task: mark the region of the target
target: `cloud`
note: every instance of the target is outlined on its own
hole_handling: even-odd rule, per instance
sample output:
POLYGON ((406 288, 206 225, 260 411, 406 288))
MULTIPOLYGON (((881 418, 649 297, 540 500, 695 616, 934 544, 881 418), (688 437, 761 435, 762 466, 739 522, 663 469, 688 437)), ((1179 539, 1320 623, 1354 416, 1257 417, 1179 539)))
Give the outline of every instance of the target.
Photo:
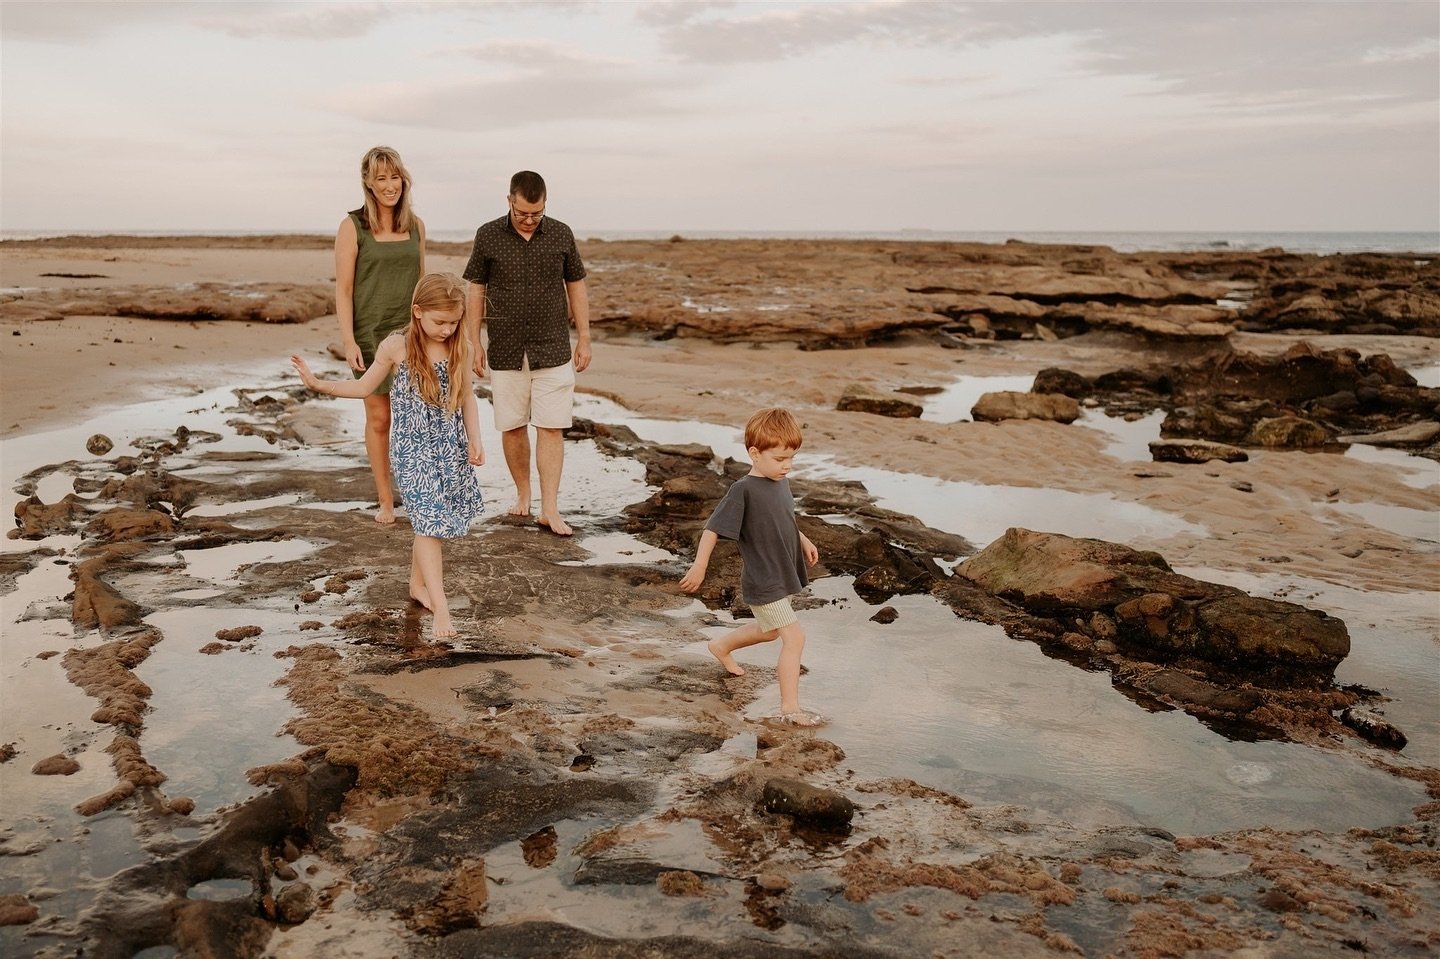
POLYGON ((0 35, 7 40, 22 40, 57 43, 66 43, 97 38, 112 32, 159 21, 175 21, 180 5, 160 2, 124 2, 120 0, 105 2, 39 2, 0 2, 0 35))
POLYGON ((378 25, 396 14, 401 9, 392 4, 378 3, 340 3, 323 2, 294 5, 271 3, 211 4, 200 5, 204 14, 193 17, 197 26, 241 39, 262 38, 324 40, 353 38, 365 36, 378 25))

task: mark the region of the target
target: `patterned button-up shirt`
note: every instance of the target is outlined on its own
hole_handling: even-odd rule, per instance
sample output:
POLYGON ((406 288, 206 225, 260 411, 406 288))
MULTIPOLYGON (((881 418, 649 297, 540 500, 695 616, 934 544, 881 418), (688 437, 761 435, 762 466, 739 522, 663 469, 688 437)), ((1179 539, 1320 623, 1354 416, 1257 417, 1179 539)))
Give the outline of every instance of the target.
POLYGON ((527 357, 532 370, 563 365, 571 359, 569 312, 566 283, 582 280, 587 275, 571 230, 565 223, 544 216, 528 242, 514 227, 508 214, 479 227, 463 278, 486 287, 485 323, 488 330, 488 365, 495 370, 519 370, 527 357))

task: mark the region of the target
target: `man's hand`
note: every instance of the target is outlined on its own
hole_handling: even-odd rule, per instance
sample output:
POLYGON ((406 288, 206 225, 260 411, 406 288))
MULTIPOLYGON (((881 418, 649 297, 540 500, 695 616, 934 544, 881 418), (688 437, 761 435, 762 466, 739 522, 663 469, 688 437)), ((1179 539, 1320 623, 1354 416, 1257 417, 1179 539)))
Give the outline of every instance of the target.
POLYGON ((486 375, 486 352, 484 347, 478 345, 474 347, 474 358, 472 368, 474 375, 478 378, 484 378, 486 375))
POLYGON ((592 357, 590 341, 588 338, 582 338, 578 340, 574 350, 574 366, 577 373, 584 372, 589 365, 592 357))

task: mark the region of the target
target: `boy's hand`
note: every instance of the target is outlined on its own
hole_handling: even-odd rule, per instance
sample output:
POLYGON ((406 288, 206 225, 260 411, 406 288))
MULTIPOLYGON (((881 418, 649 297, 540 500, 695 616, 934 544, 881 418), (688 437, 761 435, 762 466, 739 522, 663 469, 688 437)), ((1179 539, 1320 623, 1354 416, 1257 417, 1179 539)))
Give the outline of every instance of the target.
POLYGON ((483 466, 485 462, 485 456, 482 445, 475 443, 469 443, 467 451, 467 458, 470 465, 477 466, 483 466))
POLYGON ((801 538, 802 552, 807 566, 814 566, 818 561, 818 550, 812 542, 802 534, 801 538))
POLYGON ((693 593, 701 586, 707 571, 707 567, 696 564, 691 566, 685 575, 681 578, 679 586, 682 591, 688 593, 693 593))

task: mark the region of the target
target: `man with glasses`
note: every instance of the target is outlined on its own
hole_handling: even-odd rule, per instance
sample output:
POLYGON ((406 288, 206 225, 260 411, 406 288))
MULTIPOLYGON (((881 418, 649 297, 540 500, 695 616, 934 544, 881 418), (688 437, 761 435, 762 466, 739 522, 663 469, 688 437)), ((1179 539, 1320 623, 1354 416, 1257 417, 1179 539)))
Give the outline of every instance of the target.
POLYGON ((502 434, 502 448, 517 494, 510 515, 531 515, 531 444, 528 427, 535 426, 535 460, 542 499, 536 523, 559 536, 572 535, 572 529, 558 513, 558 493, 563 463, 563 431, 571 426, 575 374, 588 368, 591 358, 586 272, 570 227, 545 214, 546 186, 539 173, 520 171, 511 178, 507 214, 478 228, 464 278, 468 281, 467 324, 475 350, 474 373, 483 378, 489 365, 496 427, 502 434), (571 317, 578 335, 572 352, 569 333, 571 317), (488 326, 488 346, 481 343, 481 330, 488 326))

